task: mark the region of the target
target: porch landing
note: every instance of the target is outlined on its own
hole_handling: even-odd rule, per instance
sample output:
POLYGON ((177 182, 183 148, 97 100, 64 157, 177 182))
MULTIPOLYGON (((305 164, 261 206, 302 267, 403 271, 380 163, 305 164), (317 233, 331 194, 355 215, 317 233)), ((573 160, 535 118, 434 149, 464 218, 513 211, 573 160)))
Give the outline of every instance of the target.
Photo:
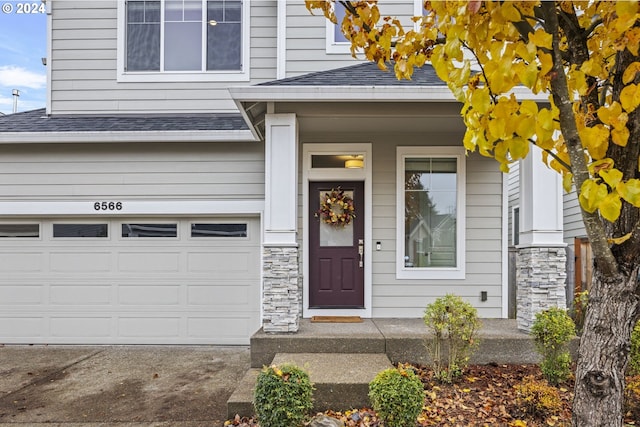
MULTIPOLYGON (((253 415, 253 391, 259 370, 265 365, 289 361, 307 369, 316 387, 314 394, 315 410, 324 410, 330 408, 336 410, 365 405, 368 401, 368 384, 378 372, 398 362, 425 364, 429 361, 424 342, 427 336, 427 330, 422 319, 365 319, 360 323, 313 323, 308 319, 301 319, 299 332, 289 334, 271 334, 260 330, 251 337, 251 368, 247 373, 227 403, 229 418, 236 414, 253 415)), ((528 334, 518 330, 514 319, 482 319, 482 327, 479 332, 480 345, 470 360, 470 364, 520 364, 537 363, 540 359, 535 349, 532 338, 528 334)))

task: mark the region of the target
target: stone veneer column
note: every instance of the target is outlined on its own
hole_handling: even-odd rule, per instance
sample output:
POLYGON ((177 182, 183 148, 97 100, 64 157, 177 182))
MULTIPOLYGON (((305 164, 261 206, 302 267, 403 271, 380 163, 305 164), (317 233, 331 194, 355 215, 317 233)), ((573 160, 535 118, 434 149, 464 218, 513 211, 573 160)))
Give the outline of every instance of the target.
POLYGON ((298 247, 265 247, 263 251, 263 307, 265 315, 263 321, 263 328, 265 332, 297 332, 298 325, 300 301, 299 280, 298 247))
POLYGON ((537 313, 551 307, 566 308, 565 284, 566 276, 566 245, 563 239, 563 210, 561 176, 550 169, 541 161, 541 150, 534 146, 527 158, 521 161, 520 170, 520 232, 516 268, 517 294, 517 323, 519 329, 529 332, 537 313))
POLYGON ((552 307, 566 308, 565 282, 566 278, 566 252, 564 247, 525 247, 518 250, 516 263, 517 297, 517 318, 518 328, 527 331, 531 330, 536 313, 552 307))
POLYGON ((262 323, 264 332, 296 332, 299 327, 301 296, 299 284, 299 250, 297 242, 298 138, 297 119, 295 114, 266 114, 265 123, 265 203, 263 249, 263 293, 262 298, 263 318, 262 323))

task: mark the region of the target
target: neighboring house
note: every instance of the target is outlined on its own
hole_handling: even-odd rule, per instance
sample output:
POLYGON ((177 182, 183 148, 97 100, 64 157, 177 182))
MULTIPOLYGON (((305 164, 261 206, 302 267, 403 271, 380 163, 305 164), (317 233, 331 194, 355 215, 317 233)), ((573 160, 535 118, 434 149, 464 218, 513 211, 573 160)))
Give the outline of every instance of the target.
MULTIPOLYGON (((320 16, 311 16, 300 0, 91 1, 49 0, 48 102, 45 109, 0 117, 0 343, 245 344, 256 330, 295 332, 300 317, 327 315, 419 318, 430 301, 449 292, 465 297, 484 318, 507 318, 508 180, 492 159, 464 152, 461 144, 464 128, 457 103, 429 65, 417 71, 411 81, 397 81, 392 73, 383 73, 373 64, 354 61, 333 25, 320 16), (339 187, 354 201, 355 219, 345 228, 329 226, 316 216, 322 196, 339 187)), ((388 2, 388 12, 406 18, 420 12, 421 1, 388 2)), ((529 248, 555 248, 554 241, 535 239, 541 229, 523 228, 529 248)))

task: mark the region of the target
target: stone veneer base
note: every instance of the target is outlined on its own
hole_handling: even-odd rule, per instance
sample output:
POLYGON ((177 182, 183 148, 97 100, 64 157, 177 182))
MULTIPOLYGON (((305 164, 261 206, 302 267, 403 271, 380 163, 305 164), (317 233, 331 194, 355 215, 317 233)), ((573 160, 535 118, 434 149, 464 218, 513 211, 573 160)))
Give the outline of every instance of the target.
POLYGON ((295 247, 281 247, 272 246, 263 248, 263 331, 276 333, 297 332, 299 327, 300 307, 301 296, 299 286, 299 249, 295 247))
POLYGON ((517 323, 519 329, 529 332, 534 322, 536 313, 540 312, 552 307, 566 308, 566 295, 565 291, 566 273, 566 251, 564 247, 523 247, 518 249, 516 264, 517 298, 517 323))

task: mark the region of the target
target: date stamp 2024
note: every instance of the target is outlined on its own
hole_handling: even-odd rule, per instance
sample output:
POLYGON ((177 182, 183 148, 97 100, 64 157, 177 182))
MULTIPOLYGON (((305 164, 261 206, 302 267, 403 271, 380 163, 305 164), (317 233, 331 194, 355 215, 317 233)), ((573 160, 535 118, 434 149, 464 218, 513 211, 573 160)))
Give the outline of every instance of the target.
POLYGON ((1 3, 0 8, 3 14, 18 14, 22 15, 35 14, 42 14, 46 13, 46 5, 40 1, 34 2, 5 2, 1 3))

